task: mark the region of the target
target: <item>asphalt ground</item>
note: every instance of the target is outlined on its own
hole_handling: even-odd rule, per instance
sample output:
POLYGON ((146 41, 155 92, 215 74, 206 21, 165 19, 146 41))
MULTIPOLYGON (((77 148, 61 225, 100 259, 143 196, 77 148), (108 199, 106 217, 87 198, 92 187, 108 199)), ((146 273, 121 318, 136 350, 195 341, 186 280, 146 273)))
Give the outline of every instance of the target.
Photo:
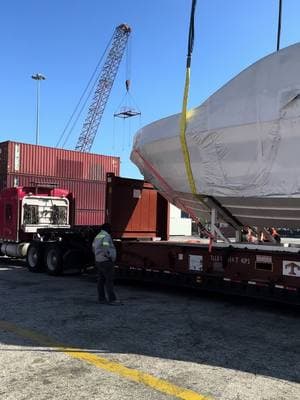
POLYGON ((20 264, 6 262, 0 266, 0 400, 99 399, 103 400, 132 399, 162 400, 171 399, 202 400, 210 399, 227 400, 300 400, 300 316, 299 309, 289 306, 215 295, 199 294, 189 291, 129 283, 116 284, 117 295, 125 302, 123 306, 99 305, 96 301, 96 285, 93 275, 53 277, 43 274, 31 274, 20 264))

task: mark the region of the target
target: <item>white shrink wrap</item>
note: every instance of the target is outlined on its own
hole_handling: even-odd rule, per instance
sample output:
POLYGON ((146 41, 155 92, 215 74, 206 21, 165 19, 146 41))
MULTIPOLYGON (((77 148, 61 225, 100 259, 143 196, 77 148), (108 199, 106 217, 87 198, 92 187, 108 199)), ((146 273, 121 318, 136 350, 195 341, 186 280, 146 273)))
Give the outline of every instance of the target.
POLYGON ((186 133, 186 138, 193 176, 197 192, 202 197, 193 195, 188 180, 180 139, 180 114, 173 115, 150 124, 138 131, 135 138, 131 159, 139 168, 142 174, 160 190, 164 196, 193 216, 205 220, 209 219, 209 209, 217 204, 224 219, 230 222, 237 221, 241 224, 262 227, 274 226, 281 227, 300 227, 300 43, 282 49, 258 61, 243 71, 211 96, 201 105, 189 111, 186 133))

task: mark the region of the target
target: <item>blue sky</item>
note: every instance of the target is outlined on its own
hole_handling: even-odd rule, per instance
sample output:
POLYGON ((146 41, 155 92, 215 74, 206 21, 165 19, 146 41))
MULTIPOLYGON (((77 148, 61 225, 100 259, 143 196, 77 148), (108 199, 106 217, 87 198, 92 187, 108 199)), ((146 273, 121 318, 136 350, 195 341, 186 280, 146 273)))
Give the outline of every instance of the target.
MULTIPOLYGON (((36 82, 31 79, 32 74, 39 72, 46 76, 47 80, 41 83, 40 124, 40 145, 55 146, 116 26, 124 22, 132 27, 130 42, 130 62, 131 94, 142 113, 141 117, 123 121, 112 117, 125 94, 126 64, 123 58, 92 149, 94 153, 116 155, 121 157, 121 172, 123 176, 140 177, 139 172, 129 159, 132 137, 139 128, 155 120, 180 111, 184 83, 188 28, 191 0, 113 0, 109 1, 99 0, 9 0, 1 3, 0 32, 1 64, 0 90, 0 141, 12 140, 35 144, 36 98, 36 82)), ((195 23, 195 41, 192 66, 189 108, 197 106, 217 89, 242 70, 260 58, 274 51, 276 47, 278 0, 198 0, 195 23)), ((283 0, 281 48, 300 41, 299 15, 300 5, 299 0, 283 0)), ((84 120, 80 120, 64 148, 74 149, 84 120)))

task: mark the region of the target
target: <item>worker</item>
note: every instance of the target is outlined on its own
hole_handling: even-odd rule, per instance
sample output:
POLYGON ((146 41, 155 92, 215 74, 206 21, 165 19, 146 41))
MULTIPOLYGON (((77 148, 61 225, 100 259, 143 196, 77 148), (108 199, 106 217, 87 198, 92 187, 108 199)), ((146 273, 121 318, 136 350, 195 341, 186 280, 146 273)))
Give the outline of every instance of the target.
POLYGON ((260 233, 260 242, 270 242, 270 240, 268 236, 265 231, 262 230, 260 233))
POLYGON ((270 227, 272 228, 269 228, 269 231, 272 236, 275 240, 277 244, 280 244, 281 240, 280 236, 277 231, 274 227, 270 227))
POLYGON ((254 232, 250 227, 246 227, 247 231, 246 237, 248 242, 251 243, 258 243, 258 241, 257 237, 254 232))
POLYGON ((105 222, 101 227, 101 231, 97 234, 93 241, 92 246, 95 257, 95 263, 97 271, 97 280, 98 302, 102 304, 118 305, 122 303, 116 299, 116 295, 114 289, 114 263, 116 259, 116 249, 113 242, 111 235, 111 225, 105 222))

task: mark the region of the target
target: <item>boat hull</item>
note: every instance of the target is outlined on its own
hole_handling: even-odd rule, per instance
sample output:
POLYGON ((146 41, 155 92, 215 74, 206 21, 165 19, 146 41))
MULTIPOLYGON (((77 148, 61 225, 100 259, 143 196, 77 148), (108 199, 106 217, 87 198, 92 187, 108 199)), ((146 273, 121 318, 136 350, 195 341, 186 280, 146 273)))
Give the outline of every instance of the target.
POLYGON ((296 228, 300 227, 300 44, 296 44, 272 54, 258 61, 242 72, 210 97, 201 105, 188 113, 186 136, 189 157, 184 156, 180 139, 180 113, 155 122, 143 128, 136 134, 131 159, 139 168, 144 177, 155 185, 161 193, 173 203, 203 221, 210 219, 210 209, 216 208, 224 220, 235 225, 252 225, 260 227, 274 226, 296 228), (190 161, 192 175, 188 180, 187 167, 190 161), (192 188, 191 181, 195 184, 196 192, 192 188))

